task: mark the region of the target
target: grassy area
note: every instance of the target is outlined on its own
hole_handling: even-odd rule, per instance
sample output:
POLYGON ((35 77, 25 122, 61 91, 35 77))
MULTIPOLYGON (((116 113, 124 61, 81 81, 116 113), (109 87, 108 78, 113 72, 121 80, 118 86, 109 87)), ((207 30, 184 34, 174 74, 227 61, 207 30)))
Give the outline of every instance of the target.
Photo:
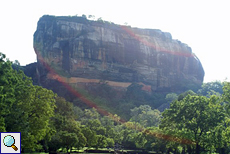
MULTIPOLYGON (((114 151, 114 149, 110 148, 109 149, 105 148, 97 148, 99 149, 85 147, 79 150, 76 148, 72 148, 71 152, 77 152, 82 153, 86 150, 94 150, 107 151, 114 151)), ((66 151, 65 147, 64 149, 59 148, 61 149, 57 150, 59 152, 66 152, 66 151)), ((70 152, 70 150, 67 151, 70 152)))
POLYGON ((40 152, 36 152, 32 153, 22 153, 25 154, 49 154, 44 152, 38 153, 40 152))
MULTIPOLYGON (((96 150, 95 148, 89 148, 85 147, 79 150, 76 148, 72 148, 71 154, 72 153, 76 153, 76 152, 80 153, 84 153, 85 150, 96 150)), ((112 148, 106 149, 108 148, 98 148, 97 150, 104 151, 109 151, 114 152, 114 149, 112 148)), ((49 153, 42 152, 38 153, 40 152, 35 152, 31 153, 22 153, 25 154, 47 154, 49 153)), ((120 150, 124 152, 122 153, 126 153, 130 152, 132 153, 137 150, 120 150)), ((66 153, 66 149, 61 149, 57 150, 58 152, 59 153, 66 153)), ((156 153, 152 151, 150 152, 148 153, 156 153)), ((70 152, 70 151, 71 150, 67 151, 70 152)), ((99 154, 101 153, 96 153, 99 154)), ((103 154, 105 154, 104 152, 103 154)))

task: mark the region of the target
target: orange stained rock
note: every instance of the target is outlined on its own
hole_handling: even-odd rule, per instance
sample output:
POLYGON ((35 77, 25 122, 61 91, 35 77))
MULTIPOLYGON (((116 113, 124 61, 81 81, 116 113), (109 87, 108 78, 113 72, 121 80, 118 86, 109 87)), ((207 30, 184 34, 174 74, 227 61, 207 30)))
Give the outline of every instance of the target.
MULTIPOLYGON (((56 80, 60 80, 60 79, 65 82, 70 84, 79 83, 100 83, 101 81, 102 80, 96 79, 88 79, 84 78, 72 77, 69 78, 63 77, 57 74, 53 74, 49 73, 47 76, 48 78, 56 80)), ((119 82, 106 80, 102 82, 105 83, 110 86, 115 87, 119 87, 126 88, 132 84, 131 82, 119 82)), ((142 90, 146 91, 151 92, 151 86, 149 85, 145 85, 145 84, 141 82, 137 84, 143 85, 142 90)))

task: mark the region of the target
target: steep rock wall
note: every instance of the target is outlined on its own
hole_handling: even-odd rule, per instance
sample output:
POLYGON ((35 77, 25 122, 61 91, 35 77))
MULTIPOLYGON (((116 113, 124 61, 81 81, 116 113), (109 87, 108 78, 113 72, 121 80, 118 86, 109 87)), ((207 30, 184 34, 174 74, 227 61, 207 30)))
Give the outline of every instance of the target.
MULTIPOLYGON (((37 55, 38 62, 37 71, 40 84, 44 84, 47 79, 55 79, 55 74, 67 78, 80 78, 103 80, 121 84, 128 85, 127 83, 139 83, 151 87, 151 91, 175 91, 186 90, 188 85, 200 86, 203 83, 204 71, 200 61, 192 52, 191 48, 185 44, 173 39, 170 33, 166 33, 155 29, 144 29, 134 28, 112 24, 101 21, 91 21, 81 17, 66 17, 42 16, 38 22, 37 29, 34 35, 34 49, 37 55)), ((67 82, 72 80, 64 80, 67 82)))

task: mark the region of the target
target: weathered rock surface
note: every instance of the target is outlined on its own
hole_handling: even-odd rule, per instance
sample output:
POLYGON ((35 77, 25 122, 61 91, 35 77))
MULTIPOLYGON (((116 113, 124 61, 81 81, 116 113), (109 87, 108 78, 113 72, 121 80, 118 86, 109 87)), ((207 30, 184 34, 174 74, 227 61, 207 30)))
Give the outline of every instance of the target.
POLYGON ((175 91, 186 90, 187 86, 199 86, 203 83, 204 71, 200 61, 192 52, 191 48, 187 45, 177 40, 172 39, 171 34, 152 29, 144 29, 134 28, 112 24, 101 21, 91 21, 81 17, 66 17, 42 16, 38 22, 37 29, 34 35, 34 49, 37 55, 38 62, 37 71, 40 84, 44 83, 47 79, 58 80, 61 76, 64 81, 71 84, 83 82, 93 82, 106 81, 113 86, 124 87, 130 85, 130 83, 139 83, 147 86, 148 91, 175 91))

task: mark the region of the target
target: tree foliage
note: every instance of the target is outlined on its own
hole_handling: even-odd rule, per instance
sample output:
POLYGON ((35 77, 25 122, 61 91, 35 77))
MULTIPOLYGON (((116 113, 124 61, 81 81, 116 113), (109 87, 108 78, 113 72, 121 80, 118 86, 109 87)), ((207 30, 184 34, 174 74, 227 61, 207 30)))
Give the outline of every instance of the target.
POLYGON ((159 110, 155 109, 153 111, 149 105, 141 105, 141 106, 133 108, 132 110, 131 108, 131 116, 132 116, 130 120, 131 121, 136 122, 134 123, 139 123, 143 126, 145 127, 158 126, 160 122, 161 118, 161 114, 159 110))
POLYGON ((219 94, 219 95, 223 94, 223 89, 224 83, 222 83, 219 81, 215 81, 213 82, 203 83, 201 89, 198 90, 198 94, 200 94, 204 96, 216 95, 219 94))
POLYGON ((215 128, 221 125, 225 119, 225 113, 224 108, 221 104, 220 98, 217 96, 212 96, 208 98, 204 96, 194 96, 188 95, 181 100, 173 102, 168 109, 163 112, 163 118, 161 123, 160 128, 167 131, 174 136, 173 142, 176 142, 190 144, 192 148, 195 148, 196 153, 200 153, 202 149, 207 148, 203 145, 208 145, 206 138, 208 134, 212 132, 215 128))
POLYGON ((75 102, 75 104, 67 101, 63 98, 59 97, 51 91, 41 87, 32 84, 32 80, 25 75, 19 68, 20 64, 16 60, 14 64, 8 60, 4 54, 0 53, 0 131, 5 132, 21 132, 21 147, 24 152, 38 151, 53 152, 61 151, 70 153, 72 149, 80 149, 84 147, 100 149, 98 148, 112 147, 115 145, 121 145, 126 148, 133 149, 138 149, 153 150, 159 153, 218 153, 222 154, 230 152, 230 117, 230 83, 226 82, 222 83, 218 82, 204 83, 201 89, 196 93, 191 90, 186 91, 178 95, 174 93, 170 93, 166 95, 151 95, 141 90, 141 85, 134 84, 127 88, 123 101, 118 102, 109 98, 113 93, 106 83, 99 86, 102 90, 99 93, 108 97, 108 99, 102 99, 99 97, 88 96, 105 109, 109 106, 111 111, 120 110, 117 114, 100 115, 95 108, 89 108, 85 105, 83 110, 77 106, 80 103, 75 102), (171 106, 162 113, 156 109, 152 109, 153 106, 145 104, 155 104, 160 103, 163 97, 171 106), (119 116, 121 112, 125 115, 127 122, 119 116), (113 103, 119 103, 118 109, 113 103), (109 99, 112 103, 107 102, 109 99), (14 65, 14 70, 11 66, 14 65))
POLYGON ((21 142, 21 146, 23 150, 28 150, 33 151, 42 147, 38 142, 45 138, 51 131, 50 124, 50 119, 54 114, 55 103, 55 99, 56 95, 51 91, 38 86, 33 86, 31 79, 24 75, 22 71, 13 69, 12 64, 9 60, 5 60, 5 55, 0 53, 0 70, 1 74, 0 79, 0 123, 0 127, 1 131, 14 132, 21 132, 21 136, 22 138, 21 142))

